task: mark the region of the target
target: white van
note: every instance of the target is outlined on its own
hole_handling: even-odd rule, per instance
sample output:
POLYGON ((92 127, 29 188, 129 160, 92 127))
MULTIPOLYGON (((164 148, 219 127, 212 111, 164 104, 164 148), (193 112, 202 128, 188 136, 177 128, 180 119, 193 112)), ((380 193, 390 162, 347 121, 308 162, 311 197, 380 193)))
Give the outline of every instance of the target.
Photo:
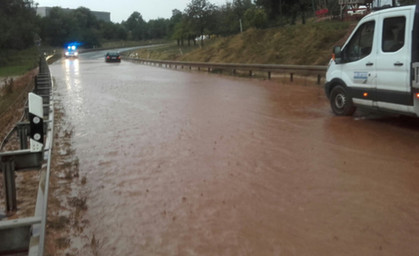
POLYGON ((365 15, 367 12, 368 11, 367 6, 363 5, 359 5, 361 6, 358 6, 358 8, 352 8, 348 10, 347 9, 347 14, 351 16, 356 15, 365 15))
POLYGON ((333 112, 337 115, 352 115, 357 107, 364 107, 410 115, 419 116, 419 84, 418 80, 419 70, 419 13, 415 14, 416 6, 404 6, 377 11, 365 16, 358 24, 347 41, 342 48, 334 47, 334 56, 331 60, 326 75, 325 92, 330 101, 333 112))

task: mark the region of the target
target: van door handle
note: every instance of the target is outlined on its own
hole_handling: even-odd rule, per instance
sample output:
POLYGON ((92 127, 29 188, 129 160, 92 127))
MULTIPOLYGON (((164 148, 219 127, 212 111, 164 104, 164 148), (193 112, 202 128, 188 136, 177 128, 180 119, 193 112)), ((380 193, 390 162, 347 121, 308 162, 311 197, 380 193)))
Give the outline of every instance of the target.
POLYGON ((403 66, 403 63, 399 62, 397 62, 393 64, 395 65, 393 66, 403 66))
POLYGON ((373 66, 373 63, 372 62, 368 62, 367 64, 366 62, 366 66, 373 66))

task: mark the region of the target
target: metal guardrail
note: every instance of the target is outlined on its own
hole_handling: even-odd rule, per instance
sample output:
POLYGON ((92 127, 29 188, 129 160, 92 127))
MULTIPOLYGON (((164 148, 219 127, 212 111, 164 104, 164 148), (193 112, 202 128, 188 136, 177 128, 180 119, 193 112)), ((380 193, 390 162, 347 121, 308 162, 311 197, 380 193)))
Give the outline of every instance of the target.
POLYGON ((168 61, 162 60, 154 60, 138 58, 127 57, 123 57, 124 60, 150 65, 156 65, 161 67, 172 68, 177 69, 179 66, 182 70, 186 67, 190 69, 195 68, 199 70, 206 69, 210 72, 216 70, 226 70, 231 71, 232 74, 236 74, 237 71, 245 71, 249 72, 249 76, 252 76, 254 72, 266 72, 269 80, 273 73, 286 73, 290 74, 290 79, 292 82, 295 74, 302 75, 306 75, 317 76, 317 84, 320 84, 321 80, 324 76, 328 66, 314 65, 292 65, 270 64, 248 64, 226 63, 217 63, 195 62, 168 61))
POLYGON ((17 208, 16 191, 14 180, 14 172, 27 169, 40 169, 40 177, 36 202, 34 216, 0 221, 0 255, 20 255, 24 254, 41 256, 44 252, 45 232, 47 217, 47 210, 50 170, 53 139, 54 113, 52 95, 53 81, 47 63, 42 57, 39 64, 39 73, 35 80, 35 87, 34 92, 29 95, 38 100, 36 113, 40 113, 39 116, 33 114, 33 106, 30 102, 23 119, 31 119, 27 121, 22 120, 16 124, 15 128, 8 134, 0 146, 0 150, 3 149, 4 144, 8 143, 11 136, 16 132, 20 141, 20 150, 5 152, 0 152, 0 169, 3 173, 6 198, 6 210, 13 213, 17 208), (28 148, 28 139, 31 145, 28 148))

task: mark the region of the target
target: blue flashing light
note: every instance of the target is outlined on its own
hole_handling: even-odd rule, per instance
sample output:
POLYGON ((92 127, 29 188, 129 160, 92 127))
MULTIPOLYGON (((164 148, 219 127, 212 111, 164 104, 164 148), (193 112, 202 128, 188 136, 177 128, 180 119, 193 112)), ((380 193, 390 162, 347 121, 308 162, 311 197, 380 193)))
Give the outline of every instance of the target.
POLYGON ((68 51, 73 51, 77 50, 78 46, 79 46, 82 44, 78 42, 71 42, 67 44, 66 43, 66 47, 68 51))

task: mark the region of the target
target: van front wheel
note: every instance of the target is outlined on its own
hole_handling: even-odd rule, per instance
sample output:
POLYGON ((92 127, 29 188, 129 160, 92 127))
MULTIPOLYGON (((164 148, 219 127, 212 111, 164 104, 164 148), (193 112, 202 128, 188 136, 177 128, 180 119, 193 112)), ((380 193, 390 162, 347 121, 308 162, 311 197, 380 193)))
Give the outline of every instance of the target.
POLYGON ((348 116, 352 115, 355 111, 356 110, 355 106, 354 106, 351 98, 348 94, 345 88, 340 85, 336 85, 332 90, 330 95, 330 99, 331 107, 334 113, 339 116, 348 116))

